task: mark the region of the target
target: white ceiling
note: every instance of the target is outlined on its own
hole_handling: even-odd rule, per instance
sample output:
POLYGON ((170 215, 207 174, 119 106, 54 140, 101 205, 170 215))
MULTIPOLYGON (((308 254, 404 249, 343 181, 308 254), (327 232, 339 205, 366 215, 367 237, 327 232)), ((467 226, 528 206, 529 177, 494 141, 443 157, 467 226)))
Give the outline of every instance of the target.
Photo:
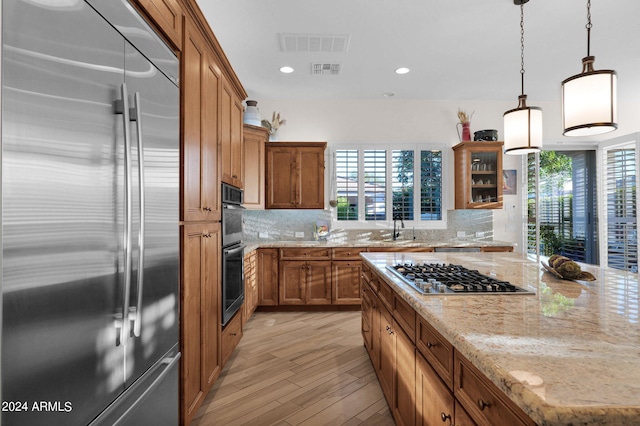
MULTIPOLYGON (((520 90, 520 7, 508 0, 197 0, 238 76, 251 98, 342 98, 381 99, 386 92, 393 92, 396 98, 451 100, 512 100, 515 108, 520 90), (349 44, 345 53, 281 52, 279 41, 279 33, 349 35, 349 44), (312 62, 339 63, 342 68, 340 75, 311 75, 312 62), (402 65, 411 69, 407 75, 395 75, 394 70, 402 65), (294 67, 294 74, 282 74, 278 69, 284 65, 294 67)), ((525 6, 525 89, 530 106, 539 101, 560 101, 560 81, 581 71, 581 59, 587 54, 586 0, 531 0, 525 6)), ((640 94, 640 0, 592 0, 592 17, 591 54, 595 56, 595 69, 615 69, 618 75, 620 101, 634 101, 640 94)))

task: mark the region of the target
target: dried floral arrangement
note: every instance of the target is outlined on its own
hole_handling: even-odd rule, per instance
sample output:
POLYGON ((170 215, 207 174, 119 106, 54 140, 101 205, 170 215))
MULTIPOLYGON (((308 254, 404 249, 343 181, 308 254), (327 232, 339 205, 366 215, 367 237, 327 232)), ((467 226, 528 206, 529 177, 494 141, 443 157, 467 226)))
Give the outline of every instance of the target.
POLYGON ((277 132, 280 126, 286 124, 286 119, 280 119, 280 113, 276 113, 274 110, 272 117, 272 120, 270 121, 263 119, 261 121, 262 126, 268 129, 271 135, 275 135, 277 132))
POLYGON ((463 124, 470 123, 472 117, 474 113, 473 111, 469 116, 465 111, 458 109, 458 113, 457 113, 459 121, 463 124))

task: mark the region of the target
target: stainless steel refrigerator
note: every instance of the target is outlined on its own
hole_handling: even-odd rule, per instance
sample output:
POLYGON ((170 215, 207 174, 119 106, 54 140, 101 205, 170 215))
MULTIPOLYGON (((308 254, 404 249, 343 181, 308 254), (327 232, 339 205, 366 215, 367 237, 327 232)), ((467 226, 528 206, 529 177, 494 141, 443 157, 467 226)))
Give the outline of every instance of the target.
POLYGON ((178 425, 178 389, 179 165, 179 115, 178 62, 173 52, 168 48, 126 0, 69 0, 65 1, 7 0, 2 2, 2 314, 1 367, 2 425, 178 425))

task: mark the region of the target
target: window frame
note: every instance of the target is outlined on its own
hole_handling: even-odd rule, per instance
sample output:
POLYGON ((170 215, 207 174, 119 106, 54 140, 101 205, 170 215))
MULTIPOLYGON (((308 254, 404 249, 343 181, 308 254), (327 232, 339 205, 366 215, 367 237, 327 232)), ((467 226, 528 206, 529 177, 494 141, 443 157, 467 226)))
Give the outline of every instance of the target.
POLYGON ((393 151, 406 150, 414 151, 414 220, 404 220, 405 229, 409 228, 422 229, 447 229, 447 211, 452 207, 452 197, 446 189, 454 187, 452 167, 450 163, 450 147, 444 144, 426 143, 400 143, 396 144, 388 143, 340 143, 332 146, 332 167, 331 186, 337 192, 336 154, 338 150, 358 150, 358 220, 337 220, 338 208, 333 208, 331 214, 333 228, 350 229, 368 229, 377 228, 388 229, 393 227, 393 215, 392 211, 393 195, 393 181, 391 173, 393 169, 393 151), (384 220, 365 220, 366 212, 364 182, 364 150, 386 150, 386 167, 387 175, 385 181, 386 200, 385 198, 386 216, 384 220), (442 199, 440 220, 420 220, 421 197, 420 178, 420 151, 432 151, 434 150, 440 151, 442 156, 442 178, 441 185, 442 199), (418 184, 416 189, 416 180, 418 184))

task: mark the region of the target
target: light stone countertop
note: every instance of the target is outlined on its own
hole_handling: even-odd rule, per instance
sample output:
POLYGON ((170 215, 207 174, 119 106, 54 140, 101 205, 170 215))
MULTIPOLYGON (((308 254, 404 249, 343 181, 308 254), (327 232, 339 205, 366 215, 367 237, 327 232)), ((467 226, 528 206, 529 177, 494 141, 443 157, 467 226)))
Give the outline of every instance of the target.
POLYGON ((284 241, 266 240, 245 242, 246 246, 245 253, 259 248, 304 247, 334 247, 338 248, 343 247, 396 247, 401 248, 416 247, 498 247, 513 246, 513 243, 497 241, 473 240, 454 240, 447 241, 425 241, 403 240, 394 241, 380 240, 372 240, 324 241, 306 240, 284 241))
POLYGON ((521 253, 369 253, 360 254, 365 262, 376 269, 397 292, 407 302, 539 425, 640 425, 640 343, 638 275, 610 268, 581 264, 582 268, 595 275, 597 281, 566 281, 558 279, 521 253), (536 295, 421 295, 384 268, 400 262, 440 262, 458 264, 487 275, 491 274, 522 287, 535 291, 536 295))

